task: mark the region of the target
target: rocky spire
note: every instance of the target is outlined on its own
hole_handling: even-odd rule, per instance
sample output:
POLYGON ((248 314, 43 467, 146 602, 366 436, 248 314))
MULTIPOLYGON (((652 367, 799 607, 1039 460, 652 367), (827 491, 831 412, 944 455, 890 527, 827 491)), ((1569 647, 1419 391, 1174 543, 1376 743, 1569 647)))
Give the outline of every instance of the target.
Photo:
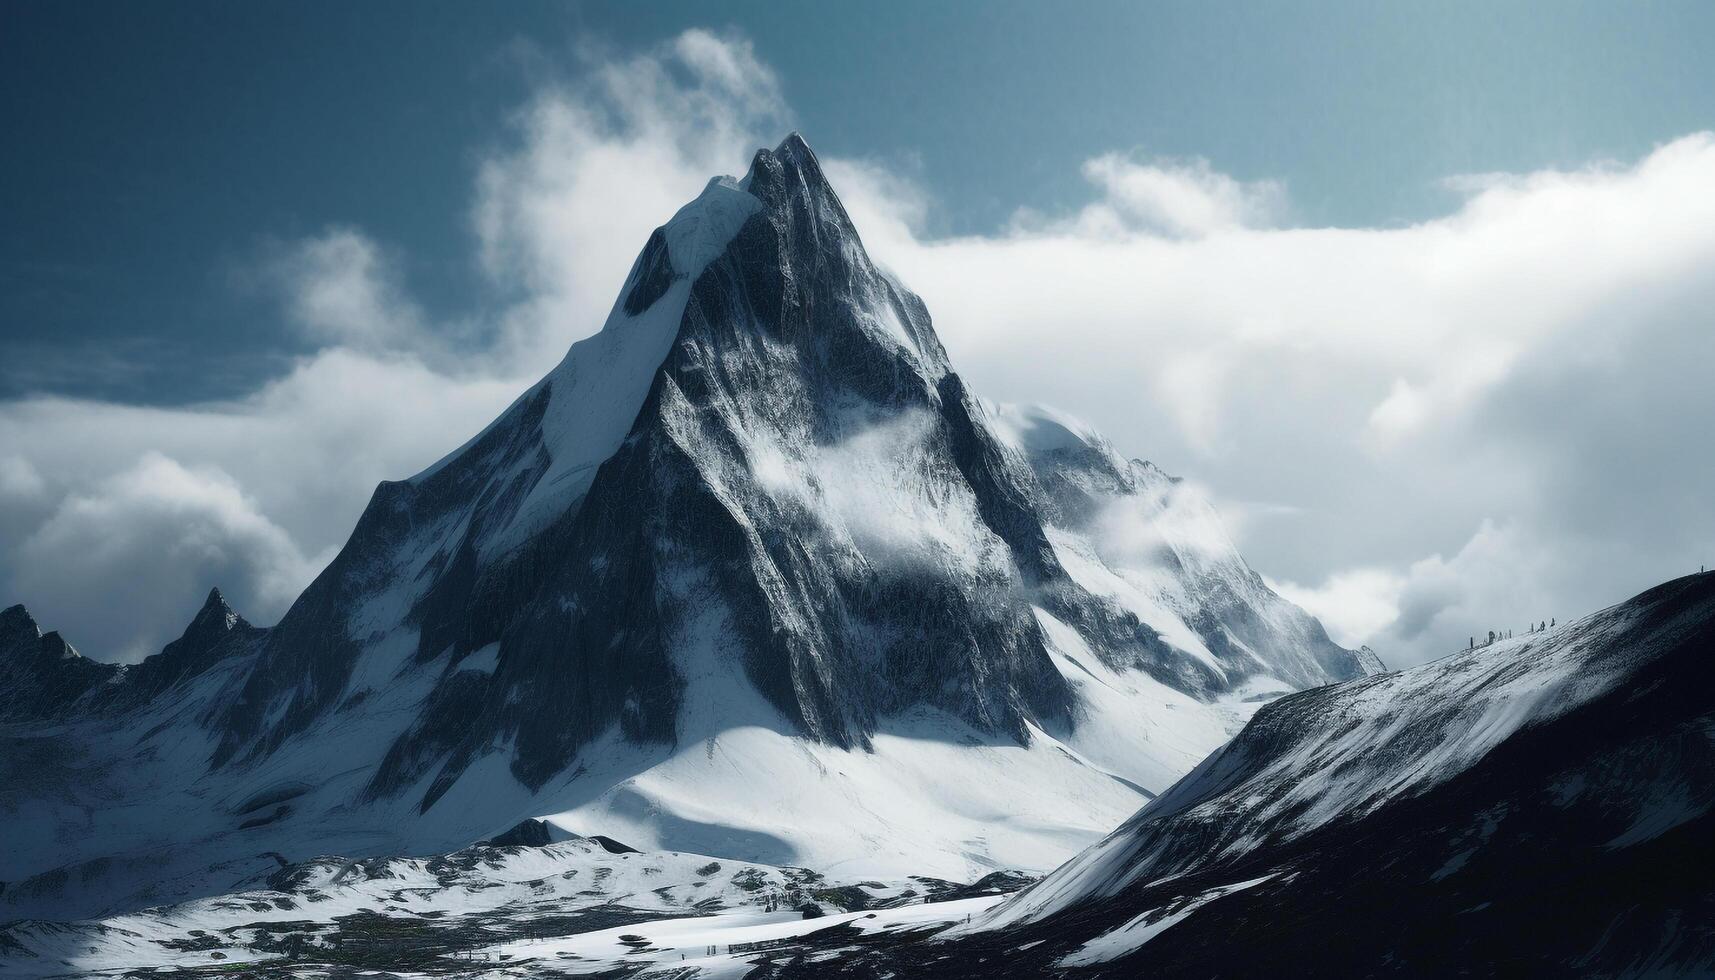
POLYGON ((247 630, 252 628, 228 603, 216 586, 210 592, 204 603, 179 640, 169 646, 163 653, 185 644, 200 644, 218 640, 234 630, 247 630))

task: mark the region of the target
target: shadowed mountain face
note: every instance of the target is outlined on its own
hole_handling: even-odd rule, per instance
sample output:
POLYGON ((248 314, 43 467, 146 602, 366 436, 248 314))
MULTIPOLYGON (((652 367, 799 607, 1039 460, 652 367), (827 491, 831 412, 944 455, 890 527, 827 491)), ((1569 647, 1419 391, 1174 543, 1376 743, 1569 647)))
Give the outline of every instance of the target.
POLYGON ((149 699, 170 689, 179 681, 202 673, 223 658, 248 653, 251 645, 264 634, 233 611, 217 588, 212 591, 181 637, 165 646, 161 653, 131 667, 85 659, 56 632, 44 634, 22 605, 0 611, 0 682, 7 693, 0 701, 0 721, 33 719, 51 721, 88 716, 109 716, 143 707, 149 699))
MULTIPOLYGON (((1227 734, 1205 707, 1349 679, 1380 669, 1373 656, 1335 646, 1315 620, 1269 591, 1236 553, 1206 504, 1150 464, 1122 458, 1098 435, 1048 412, 985 404, 953 373, 921 301, 873 265, 810 149, 796 135, 756 157, 744 179, 718 178, 647 241, 606 323, 475 439, 413 479, 380 485, 344 549, 272 629, 250 628, 214 595, 180 642, 126 671, 52 651, 21 609, 7 610, 0 638, 18 681, 0 699, 6 717, 71 724, 79 763, 41 762, 43 792, 73 813, 90 792, 136 804, 135 794, 219 795, 233 805, 309 785, 267 812, 311 847, 332 814, 371 835, 352 847, 386 853, 424 833, 442 848, 475 828, 435 807, 459 786, 485 803, 483 835, 606 789, 559 788, 614 758, 613 744, 660 758, 745 725, 825 748, 867 753, 903 716, 940 718, 912 736, 1028 748, 1051 736, 1085 771, 1147 793, 1227 734), (1181 700, 1204 721, 1170 749, 1101 742, 1104 732, 1154 708, 1126 699, 1141 690, 1181 700)), ((175 824, 160 831, 184 846, 231 827, 175 824)), ((86 838, 72 852, 89 861, 132 845, 86 838)), ((792 842, 790 827, 732 833, 730 839, 792 842)), ((68 827, 49 815, 30 839, 64 838, 68 827)), ((35 856, 5 873, 45 874, 55 865, 35 856)), ((673 826, 710 826, 705 814, 673 826)))
POLYGON ((7 692, 0 702, 0 718, 13 719, 51 718, 68 709, 76 701, 112 678, 120 671, 118 667, 84 658, 56 632, 44 633, 22 605, 0 610, 0 688, 7 692))
POLYGON ((1261 710, 1240 735, 1105 840, 982 917, 953 942, 885 944, 842 963, 846 975, 945 976, 1037 975, 1067 968, 1071 975, 1451 975, 1704 975, 1715 967, 1715 680, 1715 573, 1672 581, 1582 621, 1396 673, 1287 696, 1261 710))

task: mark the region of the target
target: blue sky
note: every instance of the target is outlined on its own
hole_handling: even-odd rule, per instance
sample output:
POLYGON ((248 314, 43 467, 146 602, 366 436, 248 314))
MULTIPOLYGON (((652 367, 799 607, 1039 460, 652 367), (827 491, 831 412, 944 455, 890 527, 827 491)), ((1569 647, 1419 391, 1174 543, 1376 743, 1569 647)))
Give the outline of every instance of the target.
POLYGON ((1715 539, 1715 458, 1696 450, 1715 405, 1699 366, 1715 360, 1715 72, 1703 49, 1715 30, 1710 4, 889 4, 121 5, 27 3, 0 12, 0 464, 0 604, 19 600, 97 657, 136 659, 172 637, 215 583, 257 621, 270 622, 340 544, 376 481, 407 476, 471 434, 599 321, 642 239, 713 173, 742 171, 751 149, 800 128, 825 160, 872 251, 927 300, 957 366, 990 397, 1045 401, 1094 421, 1123 450, 1190 477, 1215 500, 1247 557, 1345 640, 1408 662, 1460 645, 1467 634, 1586 611, 1695 566, 1715 539))
POLYGON ((1706 58, 1715 12, 1708 4, 1079 4, 1015 4, 507 4, 501 15, 475 4, 10 4, 0 36, 0 105, 10 150, 0 159, 0 338, 19 353, 0 374, 0 395, 44 390, 162 402, 240 394, 304 347, 244 274, 270 246, 337 222, 409 247, 408 281, 415 295, 437 311, 481 303, 466 214, 476 156, 544 71, 561 71, 581 53, 637 49, 696 25, 739 30, 780 77, 796 123, 824 154, 881 159, 916 178, 934 197, 928 227, 939 234, 992 232, 1021 207, 1061 211, 1088 197, 1079 164, 1110 149, 1205 159, 1234 178, 1283 181, 1300 224, 1393 225, 1436 216, 1454 202, 1439 180, 1451 174, 1529 170, 1638 156, 1655 143, 1715 125, 1715 59, 1706 58))

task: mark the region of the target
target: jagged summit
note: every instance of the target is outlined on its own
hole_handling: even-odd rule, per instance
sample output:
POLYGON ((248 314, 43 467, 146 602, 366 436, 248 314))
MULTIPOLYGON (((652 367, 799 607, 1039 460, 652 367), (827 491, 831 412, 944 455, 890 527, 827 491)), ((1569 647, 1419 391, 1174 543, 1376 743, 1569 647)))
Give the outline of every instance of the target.
MULTIPOLYGON (((789 158, 816 167, 816 173, 820 174, 819 163, 801 132, 793 129, 787 134, 773 151, 773 155, 778 158, 789 158)), ((755 157, 762 158, 768 151, 759 149, 755 157)))
POLYGON ((204 603, 185 631, 185 636, 221 633, 237 628, 248 628, 249 624, 229 605, 219 588, 215 587, 211 590, 204 603))
POLYGON ((0 677, 11 685, 0 694, 0 718, 43 718, 72 713, 105 716, 134 709, 178 683, 201 674, 226 657, 250 652, 250 644, 266 632, 251 625, 233 610, 216 587, 180 637, 138 664, 122 665, 87 659, 58 631, 43 632, 23 605, 15 605, 0 612, 0 677))
POLYGON ((65 711, 92 689, 111 678, 120 668, 85 658, 57 631, 43 632, 24 606, 19 603, 0 612, 0 720, 49 718, 65 711))
POLYGON ((14 636, 27 632, 33 637, 40 635, 39 626, 22 603, 7 607, 0 611, 0 644, 14 636))
MULTIPOLYGON (((126 694, 132 698, 153 696, 178 683, 202 674, 228 658, 242 657, 253 652, 256 642, 267 632, 250 624, 230 606, 218 588, 212 588, 204 603, 179 638, 166 645, 162 651, 132 668, 132 676, 127 677, 126 694)), ((115 696, 116 703, 122 707, 126 698, 115 696)))
POLYGON ((82 654, 78 651, 57 631, 49 631, 41 635, 41 648, 43 655, 55 659, 61 659, 82 658, 82 654))
MULTIPOLYGON (((0 651, 20 651, 29 647, 28 641, 41 640, 40 650, 51 651, 55 657, 84 659, 81 653, 57 631, 44 632, 22 603, 0 610, 0 651)), ((256 630, 228 604, 217 586, 211 590, 205 601, 180 638, 143 663, 163 655, 171 656, 188 642, 195 643, 210 640, 233 631, 252 631, 256 630)))

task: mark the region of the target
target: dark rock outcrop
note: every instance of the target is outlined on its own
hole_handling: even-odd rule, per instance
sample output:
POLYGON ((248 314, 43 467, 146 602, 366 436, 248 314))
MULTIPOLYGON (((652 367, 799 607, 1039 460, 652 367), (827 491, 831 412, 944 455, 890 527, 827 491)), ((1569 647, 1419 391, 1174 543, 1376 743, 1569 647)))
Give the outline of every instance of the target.
POLYGON ((0 719, 50 718, 65 712, 81 699, 113 680, 121 672, 119 667, 82 657, 58 632, 43 633, 23 605, 15 605, 0 612, 0 689, 6 693, 0 699, 0 719))

